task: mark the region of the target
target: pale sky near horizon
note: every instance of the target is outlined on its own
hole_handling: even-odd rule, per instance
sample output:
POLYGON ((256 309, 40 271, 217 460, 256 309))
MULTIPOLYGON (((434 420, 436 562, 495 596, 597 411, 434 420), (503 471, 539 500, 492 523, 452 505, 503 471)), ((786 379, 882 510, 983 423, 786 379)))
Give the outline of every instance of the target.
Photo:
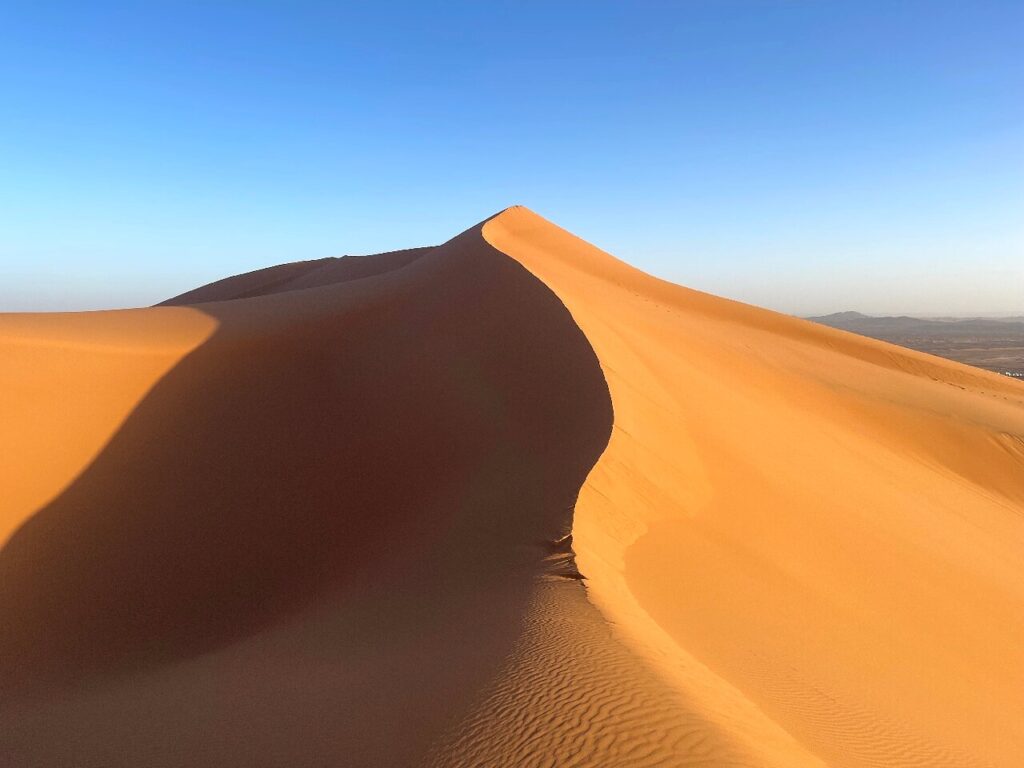
POLYGON ((793 313, 1024 314, 1024 2, 854 2, 682 0, 665 2, 97 3, 11 2, 0 4, 0 311, 67 310, 146 305, 217 278, 277 263, 439 243, 510 204, 523 204, 643 270, 688 286, 793 313))

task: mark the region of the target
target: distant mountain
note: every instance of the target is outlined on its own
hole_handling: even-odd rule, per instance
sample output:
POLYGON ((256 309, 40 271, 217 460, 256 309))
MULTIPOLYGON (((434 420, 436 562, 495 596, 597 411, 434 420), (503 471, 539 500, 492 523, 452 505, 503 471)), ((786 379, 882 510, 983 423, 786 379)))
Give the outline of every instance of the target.
POLYGON ((845 311, 823 316, 806 318, 820 324, 874 338, 1019 378, 1024 377, 1024 317, 960 318, 918 318, 906 316, 888 316, 876 317, 853 311, 845 311))
POLYGON ((852 321, 869 318, 869 316, 856 311, 842 311, 823 316, 806 318, 808 319, 828 324, 830 322, 841 322, 852 321))
POLYGON ((904 339, 909 336, 940 334, 945 337, 958 336, 996 335, 1002 337, 1008 334, 1024 334, 1024 316, 996 318, 952 318, 948 317, 926 318, 903 316, 871 316, 855 311, 845 311, 822 316, 810 317, 806 319, 828 326, 887 340, 904 339))

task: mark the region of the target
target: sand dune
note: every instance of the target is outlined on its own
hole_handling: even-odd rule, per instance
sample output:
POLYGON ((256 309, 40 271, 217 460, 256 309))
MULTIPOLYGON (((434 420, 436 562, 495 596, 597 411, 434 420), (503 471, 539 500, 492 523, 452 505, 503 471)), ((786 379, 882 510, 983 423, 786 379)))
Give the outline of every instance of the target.
POLYGON ((523 208, 511 208, 436 248, 290 264, 218 281, 150 309, 80 314, 0 316, 0 443, 4 448, 0 570, 0 766, 427 765, 1016 766, 1024 753, 1024 571, 1024 385, 1007 378, 665 283, 637 271, 523 208))

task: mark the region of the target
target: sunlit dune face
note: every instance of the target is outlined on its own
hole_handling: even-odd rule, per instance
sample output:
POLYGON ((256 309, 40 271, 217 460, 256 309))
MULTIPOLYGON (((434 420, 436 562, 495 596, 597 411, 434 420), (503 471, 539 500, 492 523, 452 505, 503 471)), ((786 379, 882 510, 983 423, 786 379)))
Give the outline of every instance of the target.
POLYGON ((212 335, 218 325, 212 317, 191 308, 162 308, 89 313, 0 315, 0 442, 5 452, 0 466, 0 485, 4 497, 0 512, 0 545, 23 521, 59 494, 89 465, 140 401, 173 366, 212 335))
POLYGON ((573 526, 579 567, 589 577, 588 594, 636 649, 722 720, 735 738, 767 745, 779 726, 807 751, 760 752, 769 764, 803 765, 817 756, 834 765, 1013 765, 1021 753, 1020 691, 1024 691, 1024 577, 1019 566, 1024 533, 1024 387, 992 374, 650 279, 523 209, 512 209, 485 225, 487 241, 523 263, 560 296, 598 353, 612 396, 616 424, 608 447, 582 489, 573 526))

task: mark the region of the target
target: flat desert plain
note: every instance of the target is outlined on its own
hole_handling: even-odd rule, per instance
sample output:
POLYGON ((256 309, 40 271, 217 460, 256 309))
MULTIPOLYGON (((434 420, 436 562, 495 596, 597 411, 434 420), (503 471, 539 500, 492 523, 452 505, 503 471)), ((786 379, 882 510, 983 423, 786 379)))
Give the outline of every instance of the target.
POLYGON ((827 325, 889 342, 1018 378, 1024 378, 1024 317, 962 318, 920 318, 904 316, 870 316, 855 312, 842 312, 808 319, 827 325))
POLYGON ((1024 382, 671 284, 643 274, 524 208, 515 206, 434 248, 288 264, 219 281, 149 309, 0 317, 0 766, 223 766, 1021 766, 1024 757, 1024 382))

